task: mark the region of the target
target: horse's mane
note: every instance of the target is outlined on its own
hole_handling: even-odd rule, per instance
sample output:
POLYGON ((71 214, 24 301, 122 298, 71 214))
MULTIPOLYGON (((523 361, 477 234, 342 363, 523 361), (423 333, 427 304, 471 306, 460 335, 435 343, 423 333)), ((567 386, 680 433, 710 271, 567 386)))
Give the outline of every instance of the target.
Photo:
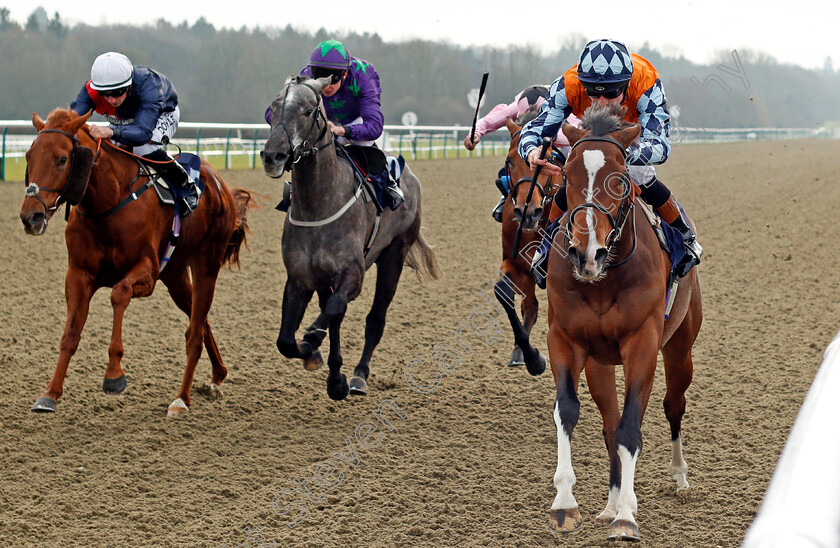
POLYGON ((602 106, 593 104, 586 110, 581 118, 580 128, 584 129, 588 129, 591 136, 606 136, 623 128, 623 117, 627 109, 619 104, 609 104, 602 106))

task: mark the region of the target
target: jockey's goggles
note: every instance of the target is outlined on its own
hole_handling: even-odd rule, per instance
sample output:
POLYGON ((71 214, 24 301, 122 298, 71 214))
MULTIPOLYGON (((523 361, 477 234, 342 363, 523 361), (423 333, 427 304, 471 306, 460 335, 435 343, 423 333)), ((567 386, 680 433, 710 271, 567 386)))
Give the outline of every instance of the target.
POLYGON ((314 78, 330 77, 332 84, 338 83, 344 75, 346 71, 344 69, 340 69, 321 67, 314 67, 313 65, 310 69, 314 78))
POLYGON ((609 85, 597 84, 585 82, 581 82, 587 95, 588 96, 593 98, 602 97, 606 99, 613 99, 619 97, 626 89, 626 83, 623 83, 617 86, 615 85, 609 85))
POLYGON ((99 95, 105 97, 120 97, 124 95, 128 91, 129 87, 124 87, 116 89, 110 90, 105 90, 99 91, 99 95))

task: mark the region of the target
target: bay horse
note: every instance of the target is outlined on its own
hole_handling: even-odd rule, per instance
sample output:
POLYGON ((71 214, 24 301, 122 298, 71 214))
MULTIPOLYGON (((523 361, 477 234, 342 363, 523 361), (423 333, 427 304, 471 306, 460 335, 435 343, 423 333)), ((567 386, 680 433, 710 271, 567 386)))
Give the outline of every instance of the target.
POLYGON ((168 407, 168 416, 188 411, 194 373, 203 342, 212 365, 210 397, 221 396, 220 387, 227 373, 207 319, 218 274, 223 264, 238 265, 240 248, 248 232, 247 209, 253 203, 248 192, 237 188, 232 195, 216 170, 202 159, 200 174, 206 185, 198 207, 183 220, 174 253, 164 258, 174 221, 174 209, 161 207, 155 192, 145 192, 151 185, 148 171, 124 150, 93 140, 86 125, 91 113, 80 115, 71 110, 54 109, 44 122, 35 112, 31 120, 38 133, 26 156, 26 194, 19 213, 26 233, 33 235, 43 234, 53 213, 64 203, 75 206, 69 213, 65 234, 69 263, 65 281, 67 316, 56 368, 45 392, 31 409, 37 412, 54 412, 60 398, 68 365, 79 344, 93 294, 101 287, 111 287, 111 302, 114 312, 108 364, 102 387, 106 393, 122 393, 128 385, 121 365, 124 349, 121 336, 123 317, 131 298, 151 296, 158 278, 165 284, 174 303, 190 318, 186 336, 186 366, 178 396, 168 407))
MULTIPOLYGON (((495 286, 495 294, 507 314, 514 333, 515 342, 508 366, 531 364, 528 371, 535 375, 542 373, 545 367, 545 358, 539 354, 526 359, 519 341, 529 337, 538 315, 538 302, 535 291, 536 285, 529 269, 534 251, 538 248, 547 225, 551 201, 562 184, 549 176, 539 175, 529 202, 528 197, 532 180, 530 168, 517 150, 521 128, 538 114, 537 110, 527 112, 517 120, 507 119, 506 126, 512 136, 506 162, 508 173, 510 177, 510 190, 502 214, 502 263, 500 267, 500 279, 495 286), (514 306, 516 294, 521 296, 521 321, 514 306), (517 232, 521 235, 517 241, 517 232)), ((524 351, 531 352, 531 346, 525 343, 524 351)))
POLYGON ((333 136, 329 130, 321 93, 330 78, 313 79, 295 76, 287 79, 271 106, 273 116, 270 135, 261 154, 265 173, 272 178, 281 177, 286 170, 291 170, 291 204, 285 220, 281 242, 283 259, 287 274, 283 297, 281 325, 277 341, 278 350, 287 358, 302 358, 306 369, 316 369, 322 362, 318 349, 328 329, 330 346, 328 359, 327 394, 334 400, 342 400, 350 393, 362 395, 367 393, 367 381, 371 356, 384 331, 386 312, 395 294, 404 263, 414 268, 421 277, 437 279, 439 272, 434 253, 421 234, 421 183, 406 165, 401 175, 400 185, 405 195, 405 203, 394 211, 386 208, 378 215, 375 203, 363 201, 350 163, 339 158, 333 136), (376 287, 372 307, 366 319, 365 342, 361 358, 349 383, 340 371, 343 361, 340 344, 340 327, 349 302, 359 296, 366 271, 375 263, 377 267, 376 287), (299 343, 294 337, 314 292, 319 296, 320 313, 299 343))
POLYGON ((639 540, 634 487, 635 466, 642 448, 641 423, 651 394, 659 350, 663 354, 666 384, 664 409, 671 433, 671 461, 669 469, 679 491, 688 488, 687 471, 681 444, 681 423, 686 407, 685 393, 693 377, 691 350, 702 323, 702 301, 697 268, 680 280, 670 312, 666 317, 666 293, 670 269, 668 254, 662 249, 644 213, 636 206, 633 189, 625 167, 626 149, 640 134, 639 124, 622 125, 622 109, 592 106, 585 113, 581 130, 564 123, 562 130, 573 147, 565 165, 566 193, 569 210, 564 216, 565 229, 558 232, 547 267, 547 288, 549 325, 548 346, 550 363, 556 388, 553 416, 557 431, 558 459, 554 482, 557 493, 550 510, 550 528, 562 532, 575 530, 582 525, 581 513, 571 490, 576 481, 571 459, 571 435, 579 417, 580 404, 577 393, 581 372, 585 370, 589 390, 603 418, 603 433, 610 458, 608 503, 595 522, 610 525, 608 539, 639 540), (619 413, 614 364, 624 364, 625 388, 623 410, 619 413))

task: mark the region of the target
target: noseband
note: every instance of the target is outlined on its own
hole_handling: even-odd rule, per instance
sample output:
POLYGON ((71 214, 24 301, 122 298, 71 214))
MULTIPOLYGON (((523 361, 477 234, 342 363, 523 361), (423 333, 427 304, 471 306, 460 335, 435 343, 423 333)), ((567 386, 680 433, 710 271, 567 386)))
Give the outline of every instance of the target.
MULTIPOLYGON (((289 132, 284 122, 284 115, 287 97, 292 84, 302 85, 310 89, 316 95, 316 108, 317 114, 313 117, 312 122, 302 142, 293 147, 289 160, 292 164, 296 164, 306 157, 316 155, 318 151, 330 145, 334 140, 334 136, 331 134, 329 141, 321 146, 315 146, 324 136, 328 132, 328 127, 327 119, 321 104, 321 94, 312 86, 309 83, 296 80, 291 80, 287 86, 281 105, 281 110, 278 123, 283 129, 286 134, 290 144, 292 143, 292 136, 289 132), (320 133, 311 145, 309 139, 313 132, 320 126, 319 119, 323 119, 323 126, 320 133)), ((288 161, 285 169, 290 170, 291 166, 288 161)))
POLYGON ((76 152, 78 145, 78 138, 74 135, 59 129, 43 129, 37 134, 50 133, 55 133, 63 135, 72 140, 73 144, 73 150, 71 154, 69 170, 67 181, 62 189, 57 189, 42 187, 28 179, 28 169, 27 172, 27 179, 28 185, 26 188, 25 195, 26 199, 31 197, 37 199, 45 209, 45 213, 48 219, 67 199, 65 192, 70 183, 74 173, 73 164, 75 160, 76 152), (44 201, 39 195, 40 191, 45 191, 60 194, 53 207, 48 207, 44 201))
MULTIPOLYGON (((566 225, 566 238, 571 234, 575 217, 579 212, 590 208, 595 209, 605 214, 610 221, 612 228, 605 241, 605 246, 609 255, 613 246, 617 243, 621 236, 627 220, 631 217, 635 204, 632 198, 632 185, 626 170, 621 176, 624 189, 616 216, 612 215, 604 206, 596 202, 586 202, 574 208, 569 215, 566 225)), ((626 149, 617 141, 611 138, 602 136, 588 136, 579 140, 572 147, 572 151, 584 141, 593 141, 610 143, 618 147, 622 154, 623 158, 626 162, 627 154, 626 149)), ((632 249, 626 257, 617 263, 610 263, 604 268, 613 268, 621 265, 628 261, 634 253, 636 248, 636 240, 634 236, 632 249)), ((633 216, 633 231, 635 235, 635 216, 633 216)))

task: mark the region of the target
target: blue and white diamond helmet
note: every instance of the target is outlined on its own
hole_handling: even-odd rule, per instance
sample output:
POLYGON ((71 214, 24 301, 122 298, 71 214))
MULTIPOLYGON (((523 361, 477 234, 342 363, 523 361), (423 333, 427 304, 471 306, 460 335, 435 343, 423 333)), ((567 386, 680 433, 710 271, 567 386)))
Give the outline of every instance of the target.
POLYGON ((116 52, 107 52, 97 57, 94 62, 91 69, 91 87, 96 90, 103 91, 123 88, 131 85, 133 76, 134 69, 129 59, 123 54, 116 52))
POLYGON ((624 86, 630 81, 633 71, 633 63, 630 53, 624 44, 614 40, 602 39, 588 42, 581 53, 577 68, 577 75, 579 80, 585 87, 592 86, 597 86, 599 91, 617 89, 624 86))

